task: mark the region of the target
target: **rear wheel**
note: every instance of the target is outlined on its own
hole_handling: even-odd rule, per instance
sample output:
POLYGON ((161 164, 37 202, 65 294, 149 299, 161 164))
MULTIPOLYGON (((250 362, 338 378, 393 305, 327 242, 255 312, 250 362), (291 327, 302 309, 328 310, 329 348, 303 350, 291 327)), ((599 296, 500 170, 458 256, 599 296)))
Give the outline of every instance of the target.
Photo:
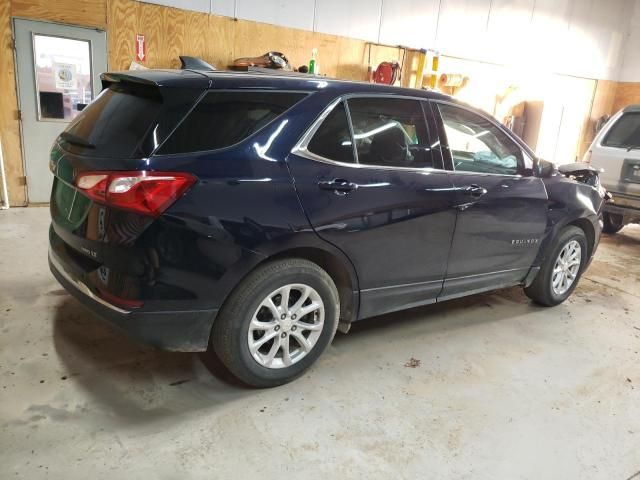
POLYGON ((338 292, 330 276, 316 264, 302 259, 288 259, 270 263, 259 268, 248 276, 233 292, 214 323, 211 341, 213 348, 220 359, 234 375, 247 384, 258 387, 272 387, 291 381, 303 373, 321 354, 335 335, 338 322, 339 304, 338 292))
POLYGON ((624 225, 623 220, 623 216, 619 214, 614 214, 607 212, 603 212, 603 232, 609 234, 614 234, 618 232, 622 229, 624 225))
POLYGON ((577 285, 587 259, 587 241, 584 231, 577 227, 569 226, 563 229, 549 247, 549 254, 545 260, 538 274, 531 285, 524 289, 526 295, 537 303, 546 306, 554 306, 561 303, 569 297, 577 285))

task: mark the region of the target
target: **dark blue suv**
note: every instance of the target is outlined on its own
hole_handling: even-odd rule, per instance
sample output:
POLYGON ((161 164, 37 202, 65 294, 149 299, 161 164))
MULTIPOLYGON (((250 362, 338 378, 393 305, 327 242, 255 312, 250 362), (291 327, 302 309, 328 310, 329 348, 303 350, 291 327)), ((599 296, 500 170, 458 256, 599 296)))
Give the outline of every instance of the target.
POLYGON ((566 176, 535 156, 525 144, 485 114, 438 93, 299 75, 152 70, 107 74, 102 77, 104 90, 59 137, 51 152, 50 167, 55 176, 51 200, 50 269, 63 286, 91 310, 112 321, 140 341, 166 350, 205 351, 210 345, 224 363, 240 380, 255 386, 273 386, 292 380, 310 366, 330 343, 337 329, 346 332, 352 322, 376 315, 518 284, 534 301, 551 307, 569 297, 598 246, 603 196, 595 176, 574 167, 566 176))

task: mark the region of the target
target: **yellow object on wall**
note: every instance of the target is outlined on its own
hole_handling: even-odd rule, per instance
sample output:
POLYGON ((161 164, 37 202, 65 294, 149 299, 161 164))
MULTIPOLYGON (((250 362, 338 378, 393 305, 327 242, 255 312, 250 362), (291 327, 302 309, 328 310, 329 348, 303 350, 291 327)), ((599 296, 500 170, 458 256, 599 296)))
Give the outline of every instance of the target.
POLYGON ((423 86, 424 77, 427 58, 427 51, 423 49, 418 52, 418 65, 416 69, 416 76, 414 84, 415 88, 421 89, 423 86))
POLYGON ((433 52, 431 69, 430 86, 431 89, 435 89, 437 85, 439 65, 440 56, 438 52, 433 52))

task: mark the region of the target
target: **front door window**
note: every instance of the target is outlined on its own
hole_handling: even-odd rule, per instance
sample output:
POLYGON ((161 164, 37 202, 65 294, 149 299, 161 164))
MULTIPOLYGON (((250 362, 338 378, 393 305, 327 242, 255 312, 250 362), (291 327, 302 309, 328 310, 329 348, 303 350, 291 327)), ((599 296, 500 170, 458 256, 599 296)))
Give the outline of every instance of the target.
POLYGON ((515 175, 522 171, 521 167, 523 160, 521 148, 496 126, 487 119, 468 110, 447 104, 439 104, 438 107, 440 111, 455 170, 467 172, 515 175))

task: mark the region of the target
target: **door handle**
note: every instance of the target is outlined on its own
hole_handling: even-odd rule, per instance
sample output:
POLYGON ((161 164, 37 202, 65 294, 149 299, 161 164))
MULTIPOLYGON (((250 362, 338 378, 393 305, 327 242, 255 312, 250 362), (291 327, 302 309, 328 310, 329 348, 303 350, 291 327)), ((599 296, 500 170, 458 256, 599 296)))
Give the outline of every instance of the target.
POLYGON ((344 179, 336 179, 328 181, 322 181, 318 182, 319 188, 325 190, 333 190, 337 194, 341 195, 345 195, 350 192, 357 189, 358 185, 354 183, 344 179))
POLYGON ((464 194, 473 198, 479 198, 484 195, 488 193, 487 189, 475 184, 473 184, 462 188, 462 190, 464 194))

